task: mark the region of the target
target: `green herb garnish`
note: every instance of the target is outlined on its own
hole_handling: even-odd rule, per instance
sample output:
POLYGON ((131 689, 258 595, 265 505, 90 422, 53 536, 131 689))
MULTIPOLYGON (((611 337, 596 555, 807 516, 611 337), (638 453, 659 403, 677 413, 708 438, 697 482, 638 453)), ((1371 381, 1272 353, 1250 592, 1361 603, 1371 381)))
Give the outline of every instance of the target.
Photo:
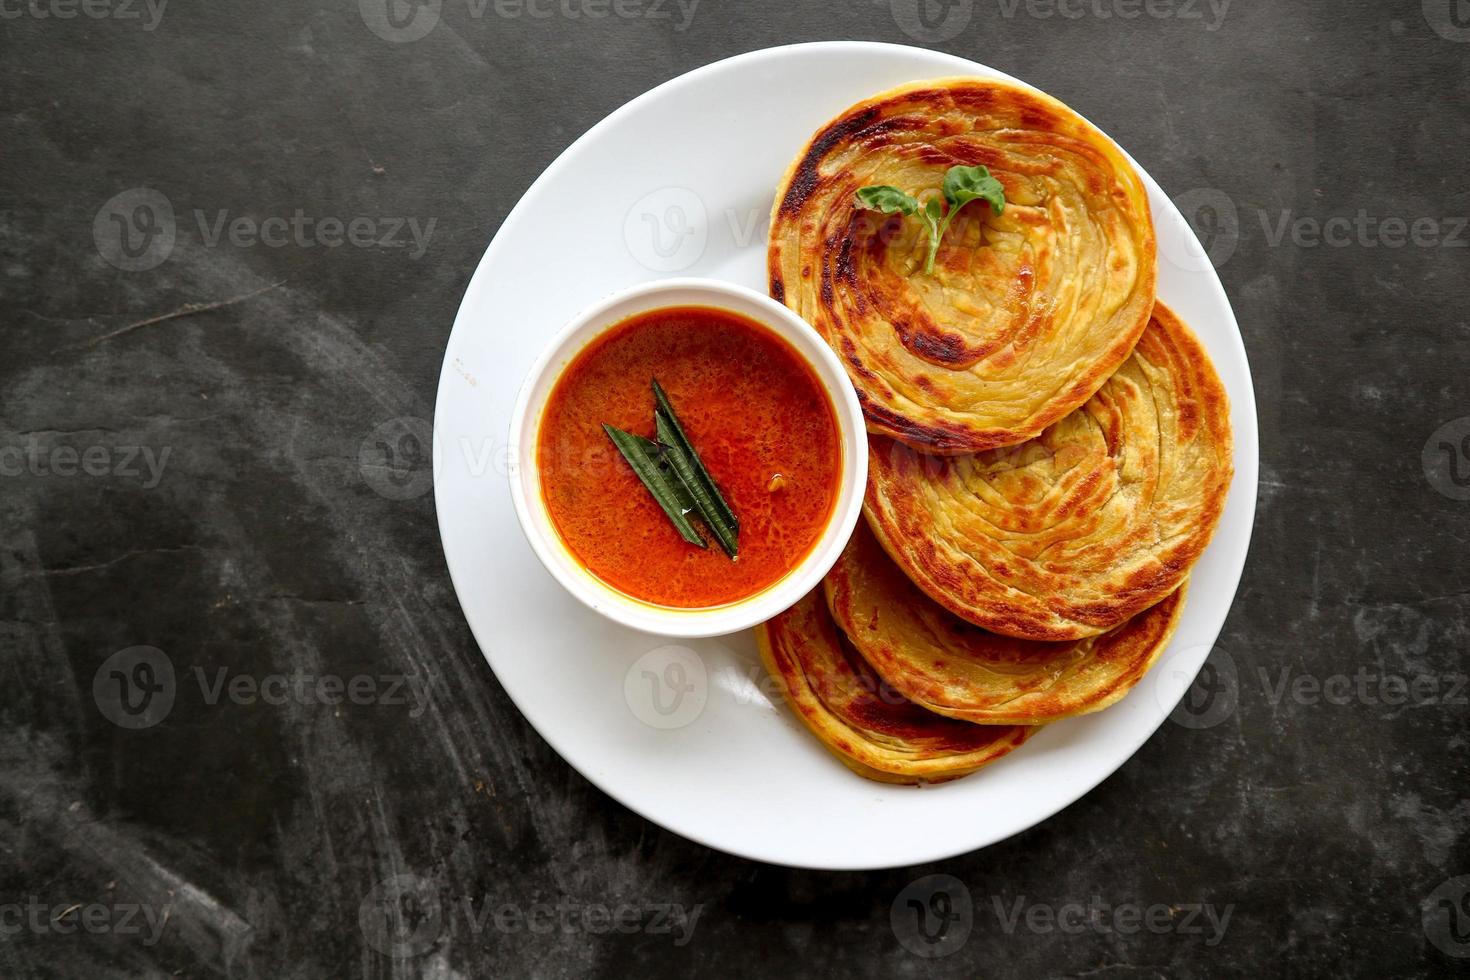
POLYGON ((661 447, 655 442, 603 423, 604 430, 677 529, 685 541, 701 548, 708 546, 687 516, 695 510, 695 504, 686 487, 670 465, 664 461, 661 447))
POLYGON ((738 555, 739 522, 688 438, 666 393, 654 378, 656 442, 605 424, 604 430, 673 523, 685 541, 703 548, 708 546, 689 518, 696 512, 713 533, 726 553, 733 559, 738 555))
POLYGON ((1004 188, 985 166, 957 166, 947 170, 942 189, 948 208, 943 210, 937 199, 932 199, 922 206, 916 198, 891 185, 869 185, 858 190, 855 195, 861 207, 886 213, 900 213, 921 218, 928 229, 929 243, 924 271, 931 274, 940 241, 960 208, 973 200, 982 199, 988 202, 996 215, 1002 214, 1005 206, 1004 188))
POLYGON ((684 431, 669 399, 655 378, 651 383, 656 402, 655 420, 658 441, 667 448, 667 456, 692 496, 699 513, 730 557, 735 558, 738 553, 739 523, 684 431))

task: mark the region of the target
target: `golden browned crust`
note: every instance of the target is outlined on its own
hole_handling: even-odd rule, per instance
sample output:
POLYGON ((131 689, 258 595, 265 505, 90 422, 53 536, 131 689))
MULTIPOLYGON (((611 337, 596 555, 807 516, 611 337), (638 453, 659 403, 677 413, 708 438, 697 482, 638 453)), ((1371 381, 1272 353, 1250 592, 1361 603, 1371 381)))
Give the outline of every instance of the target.
POLYGON ((931 711, 973 723, 1035 725, 1096 711, 1117 702, 1140 680, 1164 650, 1177 625, 1184 603, 1185 586, 1108 633, 1078 640, 1050 642, 1019 639, 989 632, 955 617, 921 592, 888 557, 866 526, 861 524, 824 583, 829 609, 838 626, 876 673, 906 698, 931 711))
POLYGON ((818 588, 792 607, 755 630, 763 663, 797 716, 816 737, 845 764, 866 778, 895 783, 939 782, 965 775, 1014 750, 1035 730, 1027 727, 973 725, 934 714, 912 703, 881 682, 871 668, 837 630, 818 588))
POLYGON ((1134 353, 1083 407, 1021 446, 948 459, 921 455, 894 441, 872 437, 865 514, 882 547, 923 591, 957 616, 995 632, 1037 640, 1076 639, 1108 631, 1176 590, 1207 545, 1222 514, 1233 471, 1228 397, 1202 345, 1186 326, 1160 303, 1134 353))
POLYGON ((1058 101, 1014 86, 973 78, 948 78, 902 86, 857 104, 823 127, 796 158, 779 186, 772 215, 768 258, 769 292, 812 323, 843 360, 864 407, 870 430, 938 455, 974 452, 1026 441, 1082 404, 1127 357, 1145 326, 1154 299, 1156 244, 1146 191, 1133 166, 1109 139, 1058 101), (982 201, 965 206, 944 237, 933 274, 922 272, 927 236, 919 220, 858 209, 853 196, 862 185, 891 184, 919 198, 938 195, 947 168, 984 164, 1005 187, 1007 206, 999 217, 982 201))

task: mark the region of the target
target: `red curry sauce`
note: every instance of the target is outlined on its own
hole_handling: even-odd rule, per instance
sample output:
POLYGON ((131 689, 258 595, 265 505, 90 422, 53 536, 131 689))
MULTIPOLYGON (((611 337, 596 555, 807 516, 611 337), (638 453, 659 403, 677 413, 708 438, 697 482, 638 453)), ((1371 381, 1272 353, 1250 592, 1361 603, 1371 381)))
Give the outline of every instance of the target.
POLYGON ((605 583, 635 598, 669 607, 698 608, 728 604, 758 593, 782 578, 812 550, 834 511, 842 465, 840 436, 832 403, 812 370, 782 338, 742 315, 707 307, 669 307, 636 315, 603 334, 575 357, 555 384, 541 420, 537 451, 543 497, 562 541, 579 561, 605 583), (704 526, 695 522, 709 546, 703 549, 685 542, 602 429, 603 423, 654 439, 654 402, 650 382, 656 377, 666 391, 689 438, 740 522, 738 559, 731 560, 704 526))

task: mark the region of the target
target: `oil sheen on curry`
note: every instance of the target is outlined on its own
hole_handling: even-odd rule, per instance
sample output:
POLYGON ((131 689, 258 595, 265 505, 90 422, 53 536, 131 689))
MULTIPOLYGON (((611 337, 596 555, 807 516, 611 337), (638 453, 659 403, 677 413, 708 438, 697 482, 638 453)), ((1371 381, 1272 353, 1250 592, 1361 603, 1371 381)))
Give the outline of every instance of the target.
POLYGON ((543 497, 562 542, 579 562, 604 583, 635 599, 670 608, 708 608, 740 601, 773 586, 808 555, 833 515, 841 474, 841 441, 834 408, 812 369, 788 343, 757 322, 732 312, 708 307, 670 307, 637 314, 602 334, 572 360, 555 384, 539 426, 537 457, 543 497), (738 547, 719 517, 721 511, 738 522, 738 547))

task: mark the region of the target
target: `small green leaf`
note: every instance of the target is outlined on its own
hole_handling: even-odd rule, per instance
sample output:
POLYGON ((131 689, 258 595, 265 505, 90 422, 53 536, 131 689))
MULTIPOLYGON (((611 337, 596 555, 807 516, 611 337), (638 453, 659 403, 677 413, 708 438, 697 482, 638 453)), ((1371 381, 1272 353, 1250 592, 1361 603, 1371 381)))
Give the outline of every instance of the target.
POLYGON ((856 195, 860 206, 889 213, 899 212, 921 218, 929 231, 928 249, 924 269, 925 273, 932 273, 941 239, 958 212, 966 204, 975 200, 986 200, 996 215, 1003 214, 1005 203, 1003 186, 984 165, 970 166, 957 165, 949 168, 943 182, 943 196, 948 205, 947 211, 936 198, 921 206, 917 199, 890 185, 873 185, 861 188, 856 195))
POLYGON ((667 395, 655 378, 652 385, 656 403, 655 419, 658 439, 666 448, 665 456, 684 485, 699 513, 730 557, 735 558, 738 553, 739 522, 687 436, 667 395))
POLYGON ((987 167, 979 166, 953 166, 947 171, 943 186, 943 193, 950 206, 951 213, 970 201, 982 199, 988 202, 996 215, 1003 214, 1005 204, 1003 184, 991 175, 987 167))
MULTIPOLYGON (((664 456, 690 495, 698 512, 715 535, 721 546, 732 559, 738 556, 738 528, 721 519, 719 497, 710 495, 709 486, 701 477, 690 457, 680 449, 664 444, 664 456)), ((657 420, 661 433, 666 425, 664 415, 659 414, 657 420)))
POLYGON ((621 430, 604 423, 603 428, 611 440, 669 518, 685 541, 702 548, 708 546, 687 516, 695 509, 695 504, 681 480, 670 468, 666 468, 658 444, 641 436, 621 430))
POLYGON ((870 185, 857 190, 856 196, 860 206, 867 209, 880 211, 884 213, 902 213, 908 215, 916 214, 920 209, 919 201, 895 187, 888 185, 870 185))

